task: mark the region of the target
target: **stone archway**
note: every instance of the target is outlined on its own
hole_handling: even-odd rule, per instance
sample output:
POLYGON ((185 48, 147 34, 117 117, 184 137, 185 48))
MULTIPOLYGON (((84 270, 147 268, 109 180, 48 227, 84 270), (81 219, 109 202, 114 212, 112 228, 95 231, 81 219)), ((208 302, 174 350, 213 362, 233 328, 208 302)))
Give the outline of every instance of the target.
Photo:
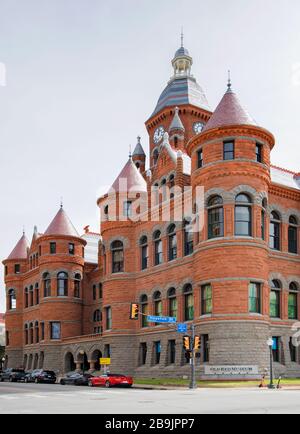
POLYGON ((64 372, 67 373, 72 372, 76 370, 76 365, 73 354, 70 352, 69 352, 65 355, 64 366, 64 372))
POLYGON ((34 359, 33 370, 36 370, 38 367, 39 358, 38 354, 35 354, 34 359))
POLYGON ((97 350, 94 350, 91 357, 90 368, 91 371, 96 371, 100 372, 101 370, 100 358, 102 358, 102 353, 100 350, 96 349, 97 350))
POLYGON ((29 356, 28 364, 28 368, 26 368, 30 371, 32 370, 33 362, 33 356, 31 353, 29 356))
POLYGON ((44 352, 40 352, 39 363, 39 369, 43 369, 44 365, 44 352))
POLYGON ((86 372, 90 370, 90 363, 89 363, 87 355, 85 351, 82 350, 78 352, 76 363, 76 370, 79 371, 86 372))
POLYGON ((26 355, 24 355, 23 366, 24 370, 27 370, 28 356, 26 355))

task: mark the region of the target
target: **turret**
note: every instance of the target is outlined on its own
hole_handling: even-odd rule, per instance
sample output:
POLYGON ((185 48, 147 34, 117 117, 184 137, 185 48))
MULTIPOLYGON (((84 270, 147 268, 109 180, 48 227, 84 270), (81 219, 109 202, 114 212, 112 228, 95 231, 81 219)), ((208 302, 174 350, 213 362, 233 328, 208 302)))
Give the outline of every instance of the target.
POLYGON ((40 301, 41 317, 45 319, 45 324, 50 327, 52 323, 58 322, 60 329, 55 331, 57 336, 53 337, 53 331, 49 330, 44 331, 47 340, 55 339, 60 340, 61 336, 65 338, 82 334, 82 314, 83 298, 82 285, 84 261, 84 248, 87 242, 81 238, 62 206, 43 235, 38 238, 39 258, 39 262, 41 277, 41 288, 40 301))
POLYGON ((132 155, 132 159, 136 166, 138 170, 140 170, 141 173, 145 173, 146 155, 143 148, 141 144, 141 137, 138 137, 137 140, 137 144, 132 155))

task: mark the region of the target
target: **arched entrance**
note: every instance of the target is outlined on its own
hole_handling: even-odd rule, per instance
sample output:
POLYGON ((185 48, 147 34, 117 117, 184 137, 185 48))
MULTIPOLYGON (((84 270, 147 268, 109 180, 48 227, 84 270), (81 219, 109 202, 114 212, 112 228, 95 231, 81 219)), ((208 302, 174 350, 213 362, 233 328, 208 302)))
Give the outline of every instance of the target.
POLYGON ((44 352, 42 352, 40 353, 39 362, 39 369, 43 369, 44 365, 44 352))
POLYGON ((27 370, 28 357, 29 356, 25 355, 24 356, 23 366, 24 370, 27 370))
POLYGON ((84 351, 80 351, 78 354, 77 358, 77 362, 78 366, 77 369, 79 369, 83 372, 86 372, 90 370, 90 364, 89 364, 87 355, 84 351))
POLYGON ((64 367, 65 373, 67 373, 72 372, 76 370, 76 365, 75 363, 73 354, 69 352, 69 353, 66 354, 65 358, 65 362, 64 367))
POLYGON ((92 368, 90 369, 94 369, 96 371, 101 371, 100 358, 102 358, 102 353, 100 350, 96 350, 92 353, 91 364, 91 365, 95 365, 90 367, 92 368))
POLYGON ((36 370, 38 367, 38 354, 35 354, 34 361, 33 369, 36 370))

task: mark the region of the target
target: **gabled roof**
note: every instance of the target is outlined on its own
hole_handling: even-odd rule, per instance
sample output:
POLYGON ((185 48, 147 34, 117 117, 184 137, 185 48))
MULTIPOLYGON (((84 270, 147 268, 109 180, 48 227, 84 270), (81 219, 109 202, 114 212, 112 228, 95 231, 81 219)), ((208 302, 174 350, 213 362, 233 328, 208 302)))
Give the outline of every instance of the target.
POLYGON ((63 208, 62 206, 44 234, 46 236, 59 235, 66 236, 79 237, 79 235, 63 208))
POLYGON ((7 259, 10 260, 18 260, 27 259, 27 254, 29 246, 29 243, 24 233, 23 235, 7 259))
POLYGON ((250 125, 257 126, 257 124, 247 111, 242 105, 237 95, 229 88, 222 99, 212 116, 204 128, 203 132, 213 129, 231 125, 250 125))
POLYGON ((113 184, 110 190, 110 193, 114 192, 121 193, 132 191, 130 192, 147 192, 147 184, 145 180, 130 157, 128 161, 121 172, 113 184))

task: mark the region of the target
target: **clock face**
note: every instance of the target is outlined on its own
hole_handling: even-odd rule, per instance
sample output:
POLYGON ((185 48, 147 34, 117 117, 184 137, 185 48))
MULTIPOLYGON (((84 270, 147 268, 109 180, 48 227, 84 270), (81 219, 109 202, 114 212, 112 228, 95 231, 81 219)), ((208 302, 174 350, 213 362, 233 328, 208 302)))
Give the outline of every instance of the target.
POLYGON ((154 134, 154 143, 157 144, 161 141, 164 135, 165 131, 163 127, 161 126, 158 128, 157 128, 154 134))
POLYGON ((203 130, 204 126, 204 124, 200 122, 196 122, 193 127, 194 131, 196 134, 200 134, 203 130))

